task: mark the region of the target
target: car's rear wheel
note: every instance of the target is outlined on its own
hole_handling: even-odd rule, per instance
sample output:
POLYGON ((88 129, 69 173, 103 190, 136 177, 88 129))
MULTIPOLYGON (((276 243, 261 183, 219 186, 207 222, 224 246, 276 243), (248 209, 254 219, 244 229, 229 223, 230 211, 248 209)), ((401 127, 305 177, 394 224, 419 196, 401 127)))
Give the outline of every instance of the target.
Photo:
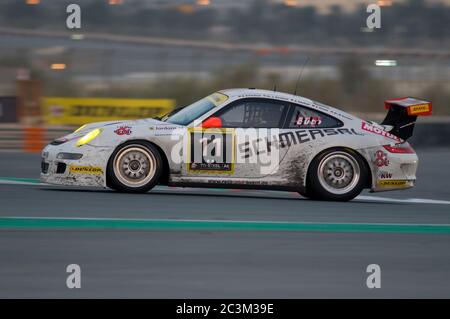
POLYGON ((162 170, 162 161, 161 156, 156 148, 151 144, 147 142, 128 142, 116 149, 109 160, 107 172, 108 176, 108 186, 116 190, 124 192, 132 192, 139 193, 146 192, 153 188, 158 183, 162 170))
POLYGON ((307 193, 311 199, 342 201, 348 201, 358 196, 365 187, 368 176, 367 168, 361 157, 354 151, 347 149, 331 149, 319 154, 312 162, 308 171, 307 184, 307 193))

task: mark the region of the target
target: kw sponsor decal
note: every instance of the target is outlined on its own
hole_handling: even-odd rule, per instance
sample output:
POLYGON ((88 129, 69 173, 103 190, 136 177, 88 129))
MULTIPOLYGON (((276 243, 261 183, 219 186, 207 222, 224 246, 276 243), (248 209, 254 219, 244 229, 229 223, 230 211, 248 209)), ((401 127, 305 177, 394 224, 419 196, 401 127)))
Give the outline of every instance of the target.
POLYGON ((386 137, 397 141, 401 141, 401 139, 394 135, 382 129, 363 121, 362 124, 361 129, 372 133, 386 137))
POLYGON ((381 171, 378 176, 379 176, 380 179, 388 179, 392 178, 392 176, 393 174, 388 172, 382 171, 381 171))
POLYGON ((427 114, 431 111, 430 106, 430 104, 418 104, 420 105, 415 105, 408 107, 408 115, 412 115, 427 114))
POLYGON ((383 181, 379 181, 378 185, 384 187, 398 187, 407 186, 408 181, 406 180, 381 180, 383 181))
POLYGON ((85 166, 70 166, 70 173, 88 174, 92 174, 96 175, 99 174, 103 174, 103 170, 101 167, 85 166))
POLYGON ((168 99, 129 99, 107 98, 70 98, 48 97, 42 99, 43 110, 46 123, 54 125, 79 125, 91 122, 146 118, 158 116, 171 110, 175 105, 174 100, 168 99))

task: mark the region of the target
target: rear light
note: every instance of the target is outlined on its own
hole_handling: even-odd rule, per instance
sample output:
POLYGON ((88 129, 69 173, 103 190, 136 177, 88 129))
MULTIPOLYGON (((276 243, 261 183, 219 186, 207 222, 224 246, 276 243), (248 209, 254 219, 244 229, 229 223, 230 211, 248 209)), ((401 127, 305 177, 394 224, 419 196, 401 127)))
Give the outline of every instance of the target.
POLYGON ((387 151, 391 153, 404 154, 414 154, 415 152, 413 148, 408 144, 398 144, 394 145, 383 145, 383 146, 387 151))

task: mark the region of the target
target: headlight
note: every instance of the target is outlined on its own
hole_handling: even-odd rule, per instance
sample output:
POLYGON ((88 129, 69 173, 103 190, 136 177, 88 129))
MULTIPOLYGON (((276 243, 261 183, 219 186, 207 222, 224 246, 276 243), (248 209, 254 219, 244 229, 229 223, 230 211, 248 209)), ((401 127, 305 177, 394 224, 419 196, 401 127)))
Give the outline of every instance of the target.
POLYGON ((103 130, 98 128, 91 131, 79 139, 76 144, 79 147, 83 145, 88 143, 94 139, 99 135, 100 135, 102 131, 103 130))

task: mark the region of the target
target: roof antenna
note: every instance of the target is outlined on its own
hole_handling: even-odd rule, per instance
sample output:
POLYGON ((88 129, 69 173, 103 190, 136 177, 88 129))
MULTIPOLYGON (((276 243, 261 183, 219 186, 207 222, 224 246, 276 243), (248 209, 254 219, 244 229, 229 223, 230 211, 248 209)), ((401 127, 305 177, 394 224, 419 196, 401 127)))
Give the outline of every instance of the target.
POLYGON ((297 93, 297 88, 303 72, 305 66, 309 60, 309 56, 308 58, 307 56, 302 66, 298 76, 294 92, 294 95, 298 94, 297 93))
POLYGON ((275 81, 273 91, 276 92, 277 90, 277 86, 275 81))

